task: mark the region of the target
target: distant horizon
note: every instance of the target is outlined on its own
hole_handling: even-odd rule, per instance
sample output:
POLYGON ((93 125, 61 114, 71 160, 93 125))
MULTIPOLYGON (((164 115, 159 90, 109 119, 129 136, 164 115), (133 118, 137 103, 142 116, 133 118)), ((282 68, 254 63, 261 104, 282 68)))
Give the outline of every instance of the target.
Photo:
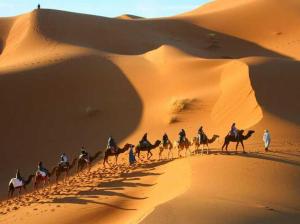
POLYGON ((126 14, 149 18, 162 17, 170 16, 183 13, 194 9, 206 3, 211 2, 211 0, 187 0, 183 2, 182 0, 119 0, 118 3, 101 0, 91 0, 88 2, 83 0, 79 0, 75 2, 71 0, 66 0, 62 2, 58 0, 43 0, 39 1, 27 0, 1 0, 0 5, 0 17, 8 17, 15 16, 29 12, 36 8, 39 3, 42 8, 60 10, 93 15, 109 17, 115 17, 126 14))

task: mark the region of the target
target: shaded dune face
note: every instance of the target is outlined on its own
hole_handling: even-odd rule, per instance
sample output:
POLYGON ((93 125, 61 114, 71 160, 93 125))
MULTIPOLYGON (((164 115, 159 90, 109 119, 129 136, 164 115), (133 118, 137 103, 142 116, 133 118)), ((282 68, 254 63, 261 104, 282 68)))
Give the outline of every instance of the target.
POLYGON ((258 102, 266 111, 279 117, 294 123, 298 125, 300 124, 300 106, 299 101, 300 97, 299 84, 299 75, 300 63, 297 61, 279 60, 273 59, 275 60, 268 60, 258 63, 250 64, 249 66, 251 83, 255 90, 256 98, 258 102))
POLYGON ((113 135, 118 142, 129 135, 136 127, 140 120, 142 109, 142 104, 139 97, 134 88, 121 71, 113 63, 99 56, 86 56, 66 60, 62 63, 16 72, 1 74, 0 79, 0 102, 1 106, 0 117, 1 128, 0 133, 0 140, 1 144, 0 153, 4 162, 0 163, 1 177, 0 193, 3 197, 6 189, 6 182, 13 175, 16 168, 21 166, 23 174, 32 173, 39 160, 44 162, 47 168, 58 163, 60 153, 65 152, 73 158, 79 154, 81 145, 85 145, 88 151, 92 154, 97 150, 103 150, 109 135, 113 135))
POLYGON ((180 19, 172 18, 150 20, 124 20, 84 15, 59 11, 47 10, 40 10, 35 12, 37 28, 41 34, 50 39, 60 42, 120 54, 131 55, 142 54, 158 48, 163 45, 175 46, 187 53, 204 58, 239 58, 249 56, 263 56, 286 57, 284 56, 263 48, 256 44, 228 35, 213 31, 180 19), (211 39, 210 34, 215 34, 215 44, 211 39))
POLYGON ((219 125, 224 126, 224 125, 230 127, 233 121, 237 123, 244 128, 248 128, 258 123, 263 117, 263 113, 261 108, 256 99, 256 93, 253 88, 249 76, 249 70, 248 65, 240 61, 231 61, 224 66, 220 79, 220 85, 221 93, 217 101, 214 106, 212 113, 212 119, 216 121, 219 125))

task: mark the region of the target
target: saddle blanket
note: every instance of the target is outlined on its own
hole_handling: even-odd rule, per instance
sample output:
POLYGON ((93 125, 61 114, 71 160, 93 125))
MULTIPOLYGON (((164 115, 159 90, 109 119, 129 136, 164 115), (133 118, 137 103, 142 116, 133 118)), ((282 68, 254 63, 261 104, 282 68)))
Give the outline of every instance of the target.
POLYGON ((42 171, 37 171, 37 174, 43 177, 46 177, 47 173, 42 171))
POLYGON ((10 184, 8 185, 13 184, 14 188, 23 186, 23 182, 16 178, 12 178, 9 183, 10 184))

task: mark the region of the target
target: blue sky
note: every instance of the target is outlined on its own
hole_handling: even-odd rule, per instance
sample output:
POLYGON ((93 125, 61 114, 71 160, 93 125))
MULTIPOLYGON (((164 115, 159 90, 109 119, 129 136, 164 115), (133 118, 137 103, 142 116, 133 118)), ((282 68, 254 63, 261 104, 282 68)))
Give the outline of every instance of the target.
POLYGON ((113 17, 123 14, 132 14, 145 17, 154 17, 169 16, 181 13, 195 8, 209 1, 210 0, 0 0, 0 17, 12 16, 31 11, 39 2, 43 8, 49 8, 84 13, 104 16, 113 17))

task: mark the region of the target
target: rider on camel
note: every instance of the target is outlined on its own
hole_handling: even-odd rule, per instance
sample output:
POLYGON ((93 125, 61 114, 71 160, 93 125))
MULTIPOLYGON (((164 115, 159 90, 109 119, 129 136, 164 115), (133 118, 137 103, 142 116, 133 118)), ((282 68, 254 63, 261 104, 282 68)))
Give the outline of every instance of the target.
POLYGON ((167 134, 165 133, 163 136, 162 140, 163 146, 165 146, 169 143, 169 139, 167 134))
POLYGON ((230 135, 235 137, 236 139, 238 136, 238 129, 236 127, 236 123, 233 123, 231 127, 230 134, 229 132, 230 135))
POLYGON ((205 134, 203 130, 203 126, 201 126, 198 131, 198 140, 201 145, 201 141, 203 141, 204 134, 205 134))
POLYGON ((147 147, 151 145, 147 138, 147 133, 145 133, 140 142, 139 142, 141 147, 147 147))
POLYGON ((186 138, 186 134, 184 129, 180 129, 182 130, 179 132, 179 143, 183 142, 183 140, 184 142, 186 138))
POLYGON ((88 154, 84 147, 85 146, 82 146, 81 151, 79 158, 82 158, 86 160, 88 159, 88 154))
POLYGON ((108 151, 110 148, 111 152, 112 153, 117 153, 117 149, 118 149, 114 139, 110 136, 108 140, 107 149, 108 151))
POLYGON ((62 153, 60 157, 59 167, 60 166, 69 166, 69 163, 68 158, 65 153, 62 153))
POLYGON ((41 160, 38 164, 37 174, 38 172, 40 175, 45 177, 46 176, 50 173, 49 172, 45 167, 44 168, 42 163, 41 160))
POLYGON ((16 179, 21 180, 19 181, 23 181, 23 179, 20 173, 19 169, 17 169, 16 175, 16 179))

